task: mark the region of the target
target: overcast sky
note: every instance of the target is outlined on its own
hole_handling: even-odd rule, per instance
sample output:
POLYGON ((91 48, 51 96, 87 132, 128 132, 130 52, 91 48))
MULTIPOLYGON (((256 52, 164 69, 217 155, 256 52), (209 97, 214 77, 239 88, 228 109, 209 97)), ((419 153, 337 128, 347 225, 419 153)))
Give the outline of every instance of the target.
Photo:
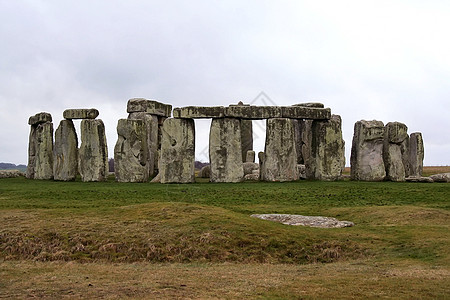
MULTIPOLYGON (((117 139, 116 127, 118 119, 127 117, 126 106, 128 98, 143 97, 171 104, 175 107, 194 105, 204 106, 227 105, 240 101, 256 104, 290 105, 303 102, 322 102, 335 113, 342 116, 348 166, 354 123, 359 120, 399 121, 407 124, 410 133, 421 131, 425 142, 425 165, 450 165, 450 0, 326 1, 194 1, 124 1, 0 0, 0 140, 0 161, 26 165, 29 132, 28 117, 42 111, 52 113, 55 131, 66 108, 97 108, 106 127, 110 158, 117 139)), ((207 161, 207 146, 210 120, 196 122, 197 159, 207 161)), ((255 150, 262 151, 264 142, 263 122, 255 122, 255 150)))

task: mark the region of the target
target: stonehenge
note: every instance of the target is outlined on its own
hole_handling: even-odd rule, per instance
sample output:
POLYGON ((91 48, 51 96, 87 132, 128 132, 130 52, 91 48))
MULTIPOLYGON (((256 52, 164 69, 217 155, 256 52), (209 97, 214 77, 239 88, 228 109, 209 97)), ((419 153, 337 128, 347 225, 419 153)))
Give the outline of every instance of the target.
MULTIPOLYGON (((190 106, 174 108, 168 104, 142 98, 131 98, 127 103, 128 116, 117 123, 117 139, 114 149, 114 164, 115 180, 119 182, 195 183, 195 119, 211 119, 209 137, 209 165, 200 171, 200 176, 217 183, 237 183, 247 180, 276 181, 283 182, 303 179, 327 181, 342 180, 345 163, 345 154, 341 116, 331 114, 331 110, 319 102, 301 103, 288 106, 257 106, 240 103, 227 106, 214 106, 206 107, 190 106), (266 120, 266 134, 264 152, 258 152, 258 163, 253 148, 253 120, 266 120)), ((103 121, 98 118, 99 110, 92 109, 68 109, 63 112, 63 118, 53 136, 52 116, 48 113, 39 113, 29 118, 30 132, 26 178, 31 179, 52 179, 60 181, 74 181, 79 174, 82 181, 106 181, 109 176, 107 143, 103 121), (80 146, 73 120, 81 120, 80 146)), ((350 160, 352 180, 371 181, 395 181, 428 182, 422 176, 424 149, 422 136, 419 131, 408 135, 407 126, 403 123, 360 120, 355 123, 350 160)))

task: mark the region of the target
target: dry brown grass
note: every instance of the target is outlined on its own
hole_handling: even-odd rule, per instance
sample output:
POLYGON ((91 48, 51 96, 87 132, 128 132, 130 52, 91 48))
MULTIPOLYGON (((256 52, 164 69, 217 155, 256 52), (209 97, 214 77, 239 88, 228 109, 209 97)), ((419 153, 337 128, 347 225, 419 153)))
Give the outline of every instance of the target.
POLYGON ((246 298, 275 299, 310 299, 398 298, 407 299, 432 298, 444 298, 450 294, 450 271, 448 267, 433 267, 407 262, 394 264, 365 260, 328 264, 296 265, 264 264, 154 264, 146 263, 124 264, 104 264, 92 263, 88 264, 57 262, 46 262, 12 261, 0 262, 0 298, 26 298, 30 297, 47 298, 96 298, 119 299, 127 298, 150 299, 238 299, 246 298))

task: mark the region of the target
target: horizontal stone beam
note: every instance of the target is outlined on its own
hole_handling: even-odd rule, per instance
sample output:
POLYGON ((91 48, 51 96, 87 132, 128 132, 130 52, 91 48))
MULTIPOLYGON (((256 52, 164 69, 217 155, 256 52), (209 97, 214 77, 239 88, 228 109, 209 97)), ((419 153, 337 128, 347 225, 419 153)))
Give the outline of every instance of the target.
POLYGON ((166 117, 170 117, 172 112, 172 105, 165 104, 157 101, 144 99, 145 98, 133 98, 128 101, 127 106, 127 113, 140 112, 144 112, 155 115, 166 117))
POLYGON ((315 108, 324 108, 324 104, 316 102, 309 102, 307 103, 301 103, 293 105, 294 106, 299 106, 315 108))
POLYGON ((225 117, 232 117, 246 119, 259 119, 276 118, 280 118, 282 115, 281 106, 230 106, 225 108, 225 117))
POLYGON ((63 112, 63 117, 66 119, 94 119, 99 115, 99 111, 96 109, 91 108, 93 109, 68 109, 63 112))
POLYGON ((36 125, 48 122, 52 122, 52 117, 50 113, 42 112, 41 113, 37 113, 36 115, 30 117, 28 121, 28 124, 31 125, 36 125))
POLYGON ((176 118, 223 118, 224 116, 224 107, 222 106, 211 107, 207 107, 187 106, 189 107, 175 108, 173 111, 173 117, 176 118))
POLYGON ((283 118, 303 119, 326 120, 331 119, 331 112, 330 108, 319 108, 299 106, 288 106, 286 107, 281 107, 282 113, 283 118))

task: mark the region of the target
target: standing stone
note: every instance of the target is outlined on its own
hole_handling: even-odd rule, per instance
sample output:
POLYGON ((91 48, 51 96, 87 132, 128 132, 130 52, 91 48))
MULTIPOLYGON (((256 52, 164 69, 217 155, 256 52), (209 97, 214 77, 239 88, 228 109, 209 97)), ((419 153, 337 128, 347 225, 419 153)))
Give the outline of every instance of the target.
POLYGON ((250 162, 255 163, 255 151, 251 150, 248 150, 246 155, 246 159, 245 162, 250 162))
POLYGON ((159 117, 155 115, 150 114, 142 112, 129 113, 128 119, 133 120, 143 120, 145 127, 147 146, 147 150, 148 152, 146 156, 148 160, 147 165, 148 167, 149 177, 153 177, 157 173, 158 167, 158 151, 160 148, 159 132, 160 132, 159 117))
POLYGON ((240 120, 241 136, 242 161, 242 162, 246 162, 248 150, 249 151, 253 149, 253 137, 252 120, 240 120))
POLYGON ((178 119, 170 118, 165 120, 162 130, 162 137, 160 163, 159 164, 160 169, 161 183, 188 183, 195 182, 195 170, 194 166, 195 154, 195 125, 193 119, 178 119))
POLYGON ((211 123, 209 143, 209 152, 211 169, 210 180, 212 182, 239 182, 243 180, 244 173, 243 168, 241 144, 241 124, 239 119, 231 118, 214 118, 211 123))
POLYGON ((37 125, 36 132, 36 151, 35 160, 34 175, 34 179, 40 179, 47 180, 53 178, 53 124, 49 122, 37 125))
POLYGON ((114 149, 114 164, 116 181, 121 182, 147 182, 149 177, 148 164, 148 149, 146 123, 142 120, 119 119, 117 127, 118 139, 114 149))
POLYGON ((384 162, 386 170, 386 179, 393 181, 405 181, 406 169, 410 169, 408 165, 405 169, 405 165, 409 163, 407 160, 405 163, 405 151, 409 154, 409 150, 407 146, 410 143, 404 141, 410 138, 407 133, 407 127, 405 124, 398 122, 390 122, 385 126, 384 143, 383 154, 384 162))
POLYGON ((294 144, 294 137, 295 139, 293 120, 286 118, 274 118, 272 119, 267 119, 266 126, 266 136, 264 156, 264 160, 260 171, 262 180, 267 181, 292 181, 298 179, 297 170, 297 159, 296 148, 294 144))
POLYGON ((104 124, 102 120, 98 119, 86 119, 81 121, 81 145, 79 151, 79 170, 82 181, 86 182, 93 181, 106 181, 109 173, 108 164, 108 155, 104 124))
POLYGON ((410 172, 410 176, 418 177, 422 177, 423 167, 424 151, 424 147, 422 135, 420 132, 415 132, 410 135, 410 165, 411 169, 410 172))
POLYGON ((305 164, 310 159, 311 155, 312 137, 312 133, 311 129, 313 120, 305 120, 299 119, 297 120, 293 120, 294 124, 295 136, 295 143, 297 155, 297 164, 305 164))
POLYGON ((28 124, 31 125, 29 138, 28 159, 28 163, 26 177, 30 179, 53 179, 53 131, 52 116, 48 113, 42 112, 28 118, 28 124))
POLYGON ((385 129, 383 122, 379 121, 368 121, 362 120, 355 123, 351 154, 351 176, 352 180, 371 181, 380 181, 384 180, 386 173, 383 158, 383 141, 385 129))
POLYGON ((319 180, 332 181, 340 179, 345 166, 345 143, 342 137, 341 123, 342 125, 341 117, 337 115, 332 115, 331 119, 327 121, 313 121, 311 130, 312 134, 311 151, 311 156, 306 163, 306 167, 307 177, 310 179, 315 179, 319 180))
POLYGON ((68 181, 75 180, 78 172, 78 141, 76 131, 72 120, 62 120, 55 133, 54 158, 53 172, 55 180, 68 181))

